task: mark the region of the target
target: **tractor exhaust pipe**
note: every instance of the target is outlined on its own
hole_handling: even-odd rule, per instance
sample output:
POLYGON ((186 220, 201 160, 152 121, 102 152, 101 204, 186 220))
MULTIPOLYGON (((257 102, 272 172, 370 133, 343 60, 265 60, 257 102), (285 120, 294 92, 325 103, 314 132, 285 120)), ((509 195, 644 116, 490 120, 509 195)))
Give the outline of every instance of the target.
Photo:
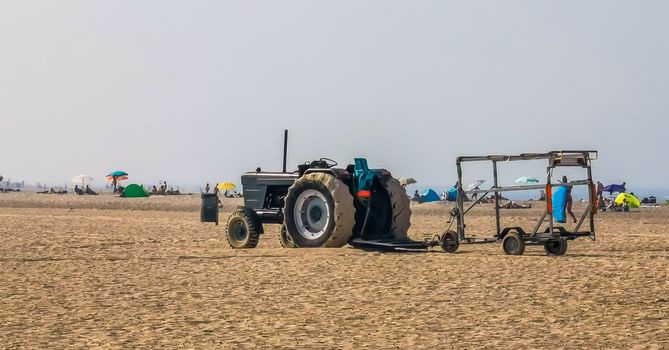
POLYGON ((283 173, 286 173, 287 159, 287 147, 288 135, 288 131, 286 128, 284 131, 284 136, 283 155, 283 173))

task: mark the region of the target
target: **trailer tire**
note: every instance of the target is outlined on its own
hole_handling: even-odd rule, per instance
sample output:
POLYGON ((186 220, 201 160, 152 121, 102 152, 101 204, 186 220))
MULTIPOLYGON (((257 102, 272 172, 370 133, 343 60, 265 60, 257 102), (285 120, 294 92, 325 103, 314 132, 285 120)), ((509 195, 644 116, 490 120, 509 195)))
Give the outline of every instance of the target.
POLYGON ((257 228, 262 226, 258 219, 254 215, 250 215, 247 211, 240 209, 231 214, 227 221, 226 230, 226 237, 229 244, 233 249, 254 248, 257 246, 261 229, 257 228))
POLYGON ((288 233, 286 229, 285 225, 282 224, 280 228, 280 242, 282 247, 285 248, 295 248, 295 244, 292 238, 288 233))
POLYGON ((459 247, 459 243, 457 233, 453 231, 449 230, 443 234, 441 238, 442 244, 442 248, 445 252, 450 253, 454 253, 459 247))
POLYGON ((410 206, 410 200, 406 193, 406 189, 402 187, 399 181, 393 177, 389 177, 385 183, 384 186, 389 196, 392 210, 392 221, 390 229, 390 232, 396 240, 403 240, 408 238, 408 232, 411 225, 411 218, 412 212, 410 206))
POLYGON ((353 233, 353 228, 355 221, 355 210, 353 197, 350 193, 348 186, 331 174, 319 172, 315 172, 304 175, 291 186, 285 199, 284 216, 284 224, 296 247, 341 247, 347 244, 353 233))
POLYGON ((560 256, 565 254, 567 250, 568 246, 567 240, 563 239, 557 239, 559 240, 554 240, 546 241, 544 244, 544 249, 547 255, 553 255, 560 256))
POLYGON ((508 255, 523 255, 525 248, 525 243, 522 237, 519 233, 515 232, 509 232, 503 239, 502 244, 504 252, 508 255))

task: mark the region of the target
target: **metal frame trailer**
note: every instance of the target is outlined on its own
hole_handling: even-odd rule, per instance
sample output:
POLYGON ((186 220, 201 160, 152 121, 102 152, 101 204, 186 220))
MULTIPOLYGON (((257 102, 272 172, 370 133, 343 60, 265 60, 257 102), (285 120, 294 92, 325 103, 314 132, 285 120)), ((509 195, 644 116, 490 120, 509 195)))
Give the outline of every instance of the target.
POLYGON ((460 156, 456 161, 458 179, 456 207, 451 213, 457 223, 456 242, 451 243, 451 251, 455 251, 459 244, 492 243, 501 242, 505 253, 512 255, 523 255, 525 245, 543 245, 547 254, 552 255, 563 255, 567 249, 567 241, 582 237, 588 237, 595 241, 594 215, 596 211, 596 191, 592 179, 591 161, 598 159, 598 152, 593 150, 563 150, 544 153, 526 153, 514 155, 460 156), (501 227, 499 202, 500 193, 514 191, 538 190, 543 188, 546 192, 546 208, 531 232, 527 232, 520 227, 501 227), (588 206, 581 216, 573 230, 567 230, 564 226, 555 226, 552 204, 552 189, 561 186, 588 186, 588 206), (502 162, 537 160, 547 159, 548 163, 546 170, 546 184, 534 184, 499 187, 497 163, 502 162), (466 232, 465 216, 471 209, 482 201, 488 193, 494 193, 496 230, 491 238, 483 238, 467 237, 466 232), (493 185, 490 189, 464 190, 462 186, 462 164, 470 162, 484 162, 492 163, 493 185), (563 183, 552 184, 551 179, 554 169, 560 167, 579 167, 586 170, 587 178, 563 183), (475 193, 482 194, 478 199, 465 208, 466 195, 475 193), (547 220, 548 224, 544 231, 539 231, 547 220), (588 222, 586 227, 582 228, 586 218, 588 222))

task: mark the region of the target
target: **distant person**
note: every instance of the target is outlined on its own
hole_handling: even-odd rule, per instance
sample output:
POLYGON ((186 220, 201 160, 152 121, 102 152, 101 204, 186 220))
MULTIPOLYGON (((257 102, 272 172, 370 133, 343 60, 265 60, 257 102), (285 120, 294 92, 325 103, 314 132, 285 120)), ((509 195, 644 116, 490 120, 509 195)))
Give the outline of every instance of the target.
POLYGON ((158 194, 158 190, 156 186, 154 184, 151 191, 152 196, 153 195, 157 195, 158 194))
MULTIPOLYGON (((478 196, 478 193, 473 193, 472 196, 472 200, 477 200, 478 196)), ((478 190, 480 189, 477 185, 473 190, 478 190)))
POLYGON ((116 192, 117 194, 118 187, 117 189, 118 181, 118 176, 114 176, 116 175, 112 176, 112 187, 114 195, 116 192))
POLYGON ((420 201, 421 197, 421 196, 418 192, 418 190, 415 190, 414 195, 413 194, 412 200, 419 201, 420 201))
MULTIPOLYGON (((573 186, 569 185, 567 188, 566 202, 565 209, 568 214, 573 218, 573 222, 576 223, 577 221, 576 217, 572 210, 573 200, 572 196, 572 192, 573 186)), ((568 184, 568 181, 567 176, 563 176, 562 179, 562 183, 567 184, 568 184)))
POLYGON ((223 208, 223 206, 219 196, 220 192, 220 190, 218 186, 220 184, 216 183, 214 189, 213 188, 213 193, 216 195, 217 199, 218 206, 219 208, 223 208))
POLYGON ((99 194, 95 192, 88 186, 90 185, 86 185, 86 187, 85 194, 88 195, 97 195, 99 194))
POLYGON ((210 189, 210 187, 209 183, 206 183, 205 188, 205 193, 209 193, 210 189))
POLYGON ((78 185, 75 185, 73 189, 76 195, 84 195, 84 191, 80 188, 79 189, 78 185))
POLYGON ((596 191, 599 208, 605 205, 604 202, 603 194, 604 188, 603 184, 599 181, 597 181, 596 191))
POLYGON ((545 201, 547 200, 547 196, 545 191, 544 190, 540 190, 540 196, 539 201, 545 201))

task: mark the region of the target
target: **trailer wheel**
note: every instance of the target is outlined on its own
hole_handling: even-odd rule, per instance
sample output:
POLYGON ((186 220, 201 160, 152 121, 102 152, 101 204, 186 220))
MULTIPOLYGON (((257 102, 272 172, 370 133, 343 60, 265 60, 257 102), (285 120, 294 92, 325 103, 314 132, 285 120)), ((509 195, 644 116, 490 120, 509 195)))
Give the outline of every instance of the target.
POLYGON ((355 221, 355 210, 353 197, 350 193, 348 186, 331 174, 317 172, 307 174, 300 178, 288 189, 288 193, 285 198, 284 217, 284 224, 296 247, 341 247, 347 244, 353 233, 353 228, 355 221))
POLYGON ((282 247, 287 248, 295 248, 295 244, 292 238, 287 232, 285 225, 282 224, 280 230, 280 242, 282 247))
POLYGON ((457 233, 453 231, 449 230, 442 235, 442 248, 445 252, 450 253, 454 253, 459 247, 459 243, 457 235, 457 233))
POLYGON ((260 232, 258 228, 261 225, 257 218, 249 214, 244 210, 234 211, 228 219, 226 227, 226 237, 229 244, 233 249, 250 248, 255 248, 258 243, 260 232))
POLYGON ((523 255, 525 248, 525 243, 523 239, 519 233, 515 232, 510 232, 503 238, 502 244, 504 252, 508 255, 523 255))
POLYGON ((566 252, 568 247, 567 240, 563 239, 560 239, 556 240, 551 240, 544 243, 544 249, 547 255, 564 255, 566 252))

